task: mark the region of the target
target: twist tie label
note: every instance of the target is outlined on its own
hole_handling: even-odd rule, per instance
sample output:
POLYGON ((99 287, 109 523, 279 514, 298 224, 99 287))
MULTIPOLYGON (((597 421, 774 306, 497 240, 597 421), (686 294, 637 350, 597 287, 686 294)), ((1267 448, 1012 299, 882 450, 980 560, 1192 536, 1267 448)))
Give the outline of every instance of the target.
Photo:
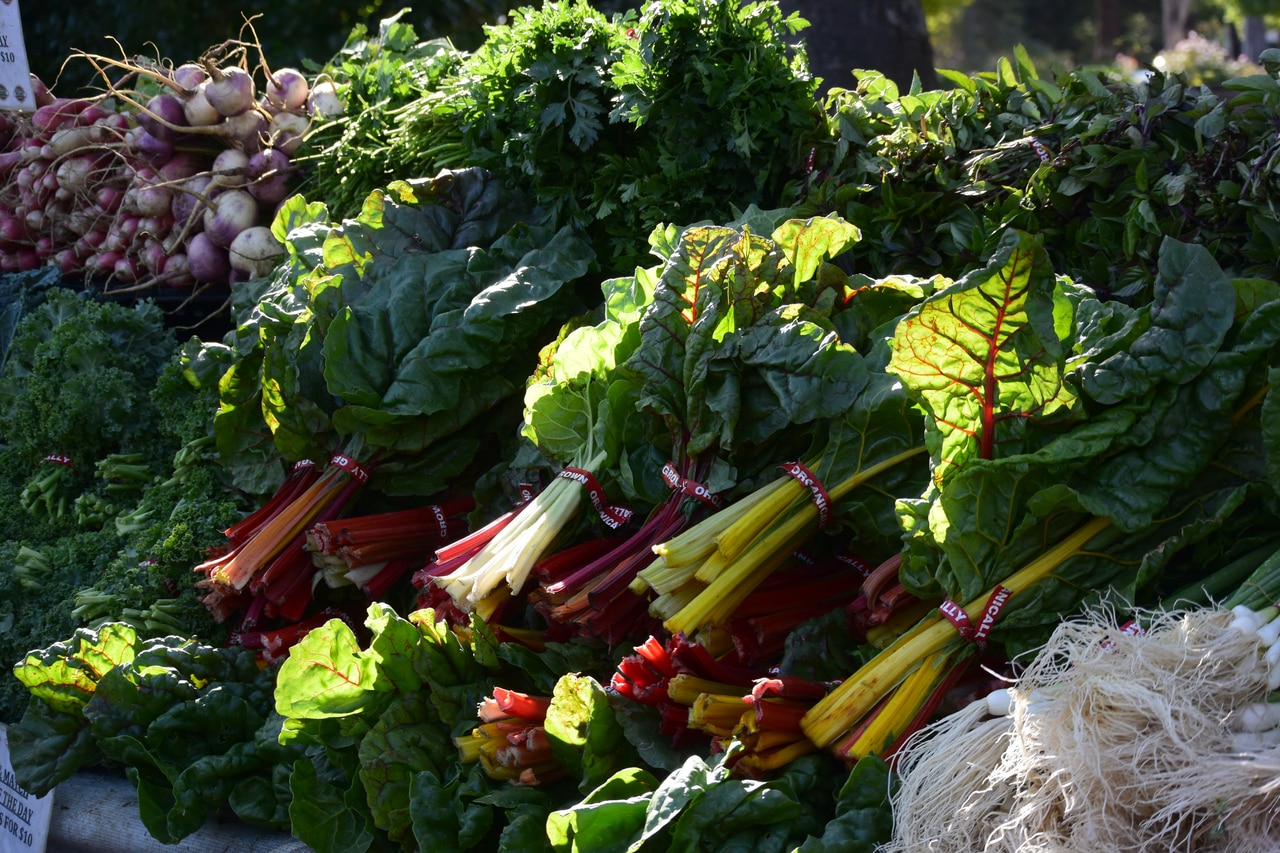
POLYGON ((954 626, 961 637, 981 648, 986 644, 987 639, 1001 612, 1012 594, 1010 590, 997 584, 982 611, 981 616, 976 627, 962 606, 948 597, 938 608, 942 615, 954 626))
POLYGON ((438 505, 434 504, 428 506, 432 513, 437 524, 439 537, 443 541, 449 541, 450 535, 448 520, 443 508, 438 505))
POLYGON ((532 501, 536 494, 534 486, 529 483, 520 483, 517 488, 520 498, 516 505, 518 507, 525 505, 532 501))
POLYGON ((343 454, 336 454, 330 460, 330 465, 337 467, 347 472, 355 479, 362 483, 366 482, 369 476, 368 472, 353 459, 343 454))
POLYGON ((564 469, 557 475, 561 478, 569 479, 580 483, 587 491, 588 497, 602 520, 610 529, 617 529, 624 525, 633 516, 633 511, 627 508, 609 504, 603 488, 589 471, 571 466, 564 469))
POLYGON ((818 512, 818 523, 820 528, 825 526, 829 523, 831 516, 831 502, 828 494, 824 486, 819 479, 800 462, 791 462, 780 466, 784 472, 810 491, 810 497, 818 512))
POLYGON ((859 556, 851 554, 842 554, 835 557, 836 561, 851 568, 863 577, 868 577, 874 568, 865 560, 859 556))
POLYGON ((717 509, 722 506, 722 501, 719 495, 714 494, 704 485, 679 474, 674 462, 667 462, 663 467, 661 473, 664 480, 670 488, 684 495, 693 497, 717 509))
MULTIPOLYGON (((1130 620, 1119 627, 1119 631, 1122 636, 1143 636, 1146 632, 1137 622, 1130 620)), ((1113 650, 1115 646, 1115 641, 1109 638, 1103 641, 1102 646, 1103 650, 1109 652, 1113 650)))
POLYGON ((293 464, 292 471, 299 471, 307 468, 311 468, 315 466, 315 462, 310 459, 301 459, 293 464))
POLYGON ((48 454, 40 461, 62 465, 69 468, 74 468, 72 458, 66 455, 60 454, 48 454))

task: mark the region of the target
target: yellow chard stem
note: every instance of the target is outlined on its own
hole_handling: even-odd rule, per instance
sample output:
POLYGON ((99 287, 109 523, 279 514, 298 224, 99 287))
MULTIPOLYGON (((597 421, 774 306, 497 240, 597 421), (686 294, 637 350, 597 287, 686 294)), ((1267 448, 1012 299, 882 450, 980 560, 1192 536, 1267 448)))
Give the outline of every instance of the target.
POLYGON ((807 496, 798 482, 790 476, 783 476, 772 482, 764 489, 758 490, 762 496, 749 511, 744 513, 715 538, 717 552, 726 562, 735 559, 759 536, 761 529, 783 514, 794 502, 806 500, 807 496))
POLYGON ((745 710, 745 704, 742 700, 743 693, 749 693, 750 689, 699 677, 686 673, 680 673, 670 678, 667 685, 667 696, 674 703, 691 706, 700 694, 717 694, 731 697, 742 706, 739 710, 745 710))
MULTIPOLYGON (((800 723, 806 734, 819 747, 827 747, 860 721, 921 661, 939 651, 958 648, 964 641, 950 622, 936 613, 927 617, 880 653, 811 708, 800 723)), ((1047 576, 1111 523, 1108 518, 1094 518, 999 584, 1016 596, 1047 576)), ((963 607, 970 619, 978 619, 985 607, 994 587, 963 607)))
MULTIPOLYGON (((790 506, 771 516, 753 516, 754 537, 743 551, 708 582, 708 586, 685 607, 663 623, 673 633, 681 631, 692 636, 702 626, 723 624, 747 596, 775 569, 789 558, 794 549, 804 542, 811 533, 810 527, 817 524, 818 509, 805 493, 790 506)), ((855 488, 896 465, 925 451, 923 447, 912 448, 859 471, 828 490, 832 504, 855 488)), ((699 570, 698 579, 705 580, 710 574, 699 570)))
POLYGON ((945 648, 928 655, 900 684, 883 708, 867 726, 843 755, 849 760, 856 761, 870 754, 882 755, 901 735, 905 727, 911 723, 934 689, 946 675, 953 660, 959 649, 945 648))
POLYGON ((669 540, 654 546, 654 551, 669 566, 680 566, 699 561, 716 549, 716 539, 730 526, 744 515, 749 513, 755 505, 781 487, 788 478, 780 478, 758 489, 741 499, 712 514, 705 519, 669 540))

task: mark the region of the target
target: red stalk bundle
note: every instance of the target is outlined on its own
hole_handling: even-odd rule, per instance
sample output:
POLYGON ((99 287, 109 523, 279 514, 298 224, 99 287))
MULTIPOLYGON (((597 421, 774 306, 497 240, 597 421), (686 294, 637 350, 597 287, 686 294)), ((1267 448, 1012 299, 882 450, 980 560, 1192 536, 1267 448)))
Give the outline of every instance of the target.
MULTIPOLYGON (((336 518, 354 498, 369 475, 346 455, 337 455, 311 483, 291 498, 269 501, 275 511, 262 516, 246 537, 224 554, 199 565, 194 570, 205 575, 196 585, 207 590, 202 600, 218 620, 224 620, 244 603, 246 589, 266 596, 276 615, 297 621, 311 601, 311 576, 315 570, 303 549, 306 527, 319 518, 336 518), (304 558, 307 572, 299 567, 299 555, 304 558)), ((295 492, 301 485, 296 482, 288 491, 295 492)))

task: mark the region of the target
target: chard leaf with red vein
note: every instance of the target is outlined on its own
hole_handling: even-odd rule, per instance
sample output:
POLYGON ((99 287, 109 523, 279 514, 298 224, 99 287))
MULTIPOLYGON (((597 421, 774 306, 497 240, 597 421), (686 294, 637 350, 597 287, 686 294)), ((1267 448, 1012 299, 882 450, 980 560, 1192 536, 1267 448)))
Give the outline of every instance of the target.
POLYGON ((660 272, 653 303, 640 322, 641 343, 624 367, 642 379, 640 406, 665 421, 681 462, 709 452, 713 458, 735 450, 759 447, 791 425, 808 423, 841 413, 866 381, 860 356, 838 338, 830 319, 843 300, 845 275, 827 262, 859 237, 858 228, 833 216, 784 221, 767 238, 753 233, 757 217, 722 226, 692 226, 664 244, 668 255, 660 272))
POLYGON ((930 450, 934 457, 934 478, 939 482, 972 458, 989 459, 1018 448, 1027 423, 1069 417, 1077 405, 1077 396, 1063 381, 1060 302, 1055 298, 1055 279, 1044 250, 1031 235, 1011 230, 1005 235, 989 263, 922 302, 898 323, 892 342, 893 354, 886 369, 899 377, 920 402, 933 422, 930 450))
POLYGON ((131 662, 136 655, 137 635, 133 626, 122 623, 108 623, 97 629, 79 628, 69 640, 54 644, 43 650, 32 650, 12 671, 31 693, 31 702, 20 723, 7 728, 11 761, 18 784, 36 796, 42 796, 86 765, 98 759, 100 754, 84 714, 84 708, 92 698, 101 679, 116 666, 131 662))

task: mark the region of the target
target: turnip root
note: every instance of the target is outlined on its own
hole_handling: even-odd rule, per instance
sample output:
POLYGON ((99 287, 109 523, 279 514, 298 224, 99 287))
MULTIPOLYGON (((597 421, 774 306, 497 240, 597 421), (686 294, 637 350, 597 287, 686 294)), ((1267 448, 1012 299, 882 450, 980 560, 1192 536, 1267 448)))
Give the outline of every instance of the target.
POLYGON ((256 200, 247 191, 240 189, 232 189, 221 193, 214 198, 204 214, 204 232, 212 242, 224 248, 229 247, 234 239, 243 231, 256 225, 258 217, 258 208, 256 200))
POLYGON ((229 258, 232 269, 243 274, 248 278, 257 278, 266 276, 272 271, 284 253, 284 247, 274 236, 267 226, 254 226, 243 231, 231 242, 229 249, 229 258))
POLYGON ((243 187, 249 180, 247 169, 250 157, 238 149, 226 149, 216 156, 211 167, 212 183, 219 187, 234 188, 243 187))
POLYGON ((313 117, 324 118, 340 115, 345 112, 345 104, 338 92, 337 88, 333 82, 327 80, 316 84, 311 90, 307 103, 307 110, 313 117))
POLYGON ((205 87, 205 96, 209 103, 222 115, 229 118, 243 114, 255 106, 256 86, 250 74, 237 66, 230 66, 219 68, 209 65, 209 80, 205 87))
POLYGON ((192 93, 184 99, 183 104, 184 116, 188 125, 195 127, 204 127, 217 125, 224 117, 209 103, 205 94, 205 83, 201 83, 195 87, 192 93))
POLYGON ((287 110, 300 110, 306 105, 310 92, 308 81, 301 72, 293 68, 281 68, 267 74, 267 82, 264 92, 265 98, 272 104, 287 110))
POLYGON ((216 244, 203 232, 193 236, 188 243, 187 258, 187 270, 196 281, 203 283, 225 283, 231 270, 227 249, 216 244))
POLYGON ((291 166, 289 158, 283 153, 275 149, 265 149, 249 158, 247 168, 250 182, 247 188, 248 192, 263 205, 275 205, 284 200, 290 193, 289 181, 291 166))

